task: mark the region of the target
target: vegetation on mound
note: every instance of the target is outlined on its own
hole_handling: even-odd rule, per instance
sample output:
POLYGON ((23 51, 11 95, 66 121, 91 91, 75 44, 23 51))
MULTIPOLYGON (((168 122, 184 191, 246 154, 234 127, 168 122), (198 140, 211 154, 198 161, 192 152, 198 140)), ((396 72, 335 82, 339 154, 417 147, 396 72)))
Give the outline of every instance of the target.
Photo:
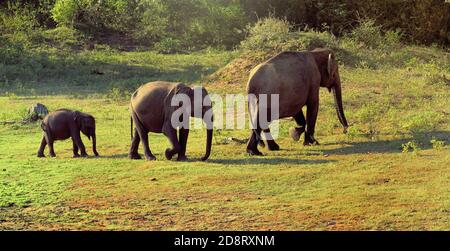
POLYGON ((449 52, 434 46, 430 48, 403 44, 401 40, 402 34, 397 31, 391 31, 383 32, 381 26, 377 26, 372 19, 361 20, 359 25, 348 34, 341 38, 337 38, 329 32, 319 32, 312 30, 298 30, 285 20, 269 17, 259 21, 249 29, 249 36, 241 42, 239 49, 240 56, 210 77, 208 81, 217 85, 227 84, 244 85, 247 79, 249 70, 271 57, 282 51, 296 51, 311 50, 317 48, 330 48, 334 50, 341 66, 354 68, 379 69, 416 67, 421 65, 436 69, 430 73, 434 79, 444 84, 449 82, 448 67, 450 60, 449 52))

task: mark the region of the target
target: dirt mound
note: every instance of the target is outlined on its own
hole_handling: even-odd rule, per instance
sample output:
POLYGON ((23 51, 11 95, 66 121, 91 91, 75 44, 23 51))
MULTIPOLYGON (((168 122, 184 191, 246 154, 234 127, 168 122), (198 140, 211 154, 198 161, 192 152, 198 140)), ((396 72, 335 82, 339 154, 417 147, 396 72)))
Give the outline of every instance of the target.
POLYGON ((263 62, 272 56, 272 53, 260 51, 258 52, 242 52, 242 54, 224 67, 220 69, 208 77, 207 81, 208 81, 210 85, 226 87, 232 86, 245 88, 246 83, 250 72, 255 66, 263 62))

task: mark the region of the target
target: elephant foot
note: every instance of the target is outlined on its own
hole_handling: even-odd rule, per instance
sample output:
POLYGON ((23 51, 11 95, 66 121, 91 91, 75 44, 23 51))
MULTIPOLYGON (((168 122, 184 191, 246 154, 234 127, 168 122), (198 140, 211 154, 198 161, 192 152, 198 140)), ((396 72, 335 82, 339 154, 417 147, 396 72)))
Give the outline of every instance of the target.
POLYGON ((80 158, 80 155, 79 154, 75 154, 74 153, 73 158, 80 158))
POLYGON ((55 158, 56 156, 56 154, 52 153, 54 154, 50 153, 50 157, 55 158))
POLYGON ((265 148, 266 145, 265 144, 263 140, 259 140, 258 143, 258 145, 264 148, 265 148))
POLYGON ((153 155, 152 155, 145 156, 146 159, 152 161, 152 160, 156 160, 156 157, 153 155))
POLYGON ((171 160, 173 156, 172 151, 170 148, 167 148, 165 151, 165 155, 167 160, 171 160))
POLYGON ((82 153, 81 156, 82 158, 86 158, 89 157, 87 153, 82 153))
POLYGON ((38 153, 37 156, 39 158, 45 158, 45 155, 42 153, 38 153))
POLYGON ((142 157, 137 153, 130 153, 129 156, 130 159, 136 159, 134 160, 142 159, 142 157))
POLYGON ((94 154, 97 158, 99 156, 98 152, 95 151, 94 154))
POLYGON ((304 128, 305 127, 298 127, 296 128, 293 127, 289 128, 289 133, 291 137, 294 141, 299 141, 301 134, 305 131, 304 128))
POLYGON ((185 156, 178 156, 177 159, 177 161, 186 161, 189 159, 185 156))
POLYGON ((279 151, 280 149, 279 145, 275 142, 275 141, 271 140, 267 142, 268 148, 271 151, 279 151))
POLYGON ((311 136, 307 136, 306 134, 305 139, 305 140, 303 144, 305 146, 316 145, 320 145, 318 141, 313 138, 315 137, 311 136))
POLYGON ((257 149, 247 149, 247 153, 252 156, 262 156, 263 154, 257 149))
POLYGON ((157 160, 156 159, 156 157, 152 155, 153 156, 146 156, 146 160, 151 161, 157 160))

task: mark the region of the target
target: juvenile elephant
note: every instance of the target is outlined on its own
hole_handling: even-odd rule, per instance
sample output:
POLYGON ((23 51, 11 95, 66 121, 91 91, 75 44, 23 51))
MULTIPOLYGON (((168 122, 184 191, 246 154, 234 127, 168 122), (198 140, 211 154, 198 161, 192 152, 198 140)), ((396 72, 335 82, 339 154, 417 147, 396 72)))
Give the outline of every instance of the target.
MULTIPOLYGON (((305 136, 304 145, 319 144, 314 138, 314 133, 319 105, 319 87, 325 87, 334 94, 336 111, 339 119, 344 128, 344 133, 346 133, 348 124, 343 111, 341 83, 337 64, 334 52, 328 49, 316 49, 312 51, 296 52, 283 52, 275 56, 263 63, 257 66, 251 71, 249 80, 247 86, 247 93, 256 95, 256 104, 260 104, 259 100, 260 94, 279 94, 279 116, 271 120, 280 118, 293 117, 297 123, 298 127, 290 129, 290 134, 293 139, 297 141, 302 133, 306 131, 305 136), (306 120, 302 111, 302 107, 307 106, 306 120)), ((261 141, 261 129, 265 132, 267 137, 270 132, 268 128, 271 117, 269 116, 266 125, 261 126, 258 115, 261 109, 265 109, 267 113, 270 114, 271 109, 271 102, 268 101, 265 107, 257 105, 252 116, 254 116, 256 123, 252 129, 252 133, 247 145, 247 152, 252 155, 262 155, 257 146, 261 141)), ((266 140, 269 150, 279 150, 279 147, 273 139, 266 140)))
POLYGON ((156 158, 152 153, 149 146, 148 137, 148 132, 159 133, 163 133, 171 142, 173 148, 166 148, 165 155, 169 161, 177 153, 177 160, 186 160, 186 148, 189 131, 189 126, 179 126, 179 137, 177 137, 177 126, 173 125, 173 119, 189 124, 189 116, 202 118, 207 125, 206 154, 202 157, 202 161, 207 160, 211 151, 212 137, 213 133, 212 124, 212 106, 207 91, 202 87, 191 88, 182 83, 174 83, 158 81, 148 83, 143 85, 132 95, 130 108, 131 114, 131 129, 132 141, 129 154, 129 158, 134 159, 140 159, 141 157, 138 153, 138 147, 141 140, 143 144, 144 153, 147 160, 155 160, 156 158), (188 111, 183 111, 188 113, 187 116, 180 116, 179 112, 182 107, 178 102, 174 102, 174 97, 181 97, 183 96, 189 99, 190 105, 188 111), (195 96, 196 100, 194 100, 194 93, 198 93, 199 97, 195 96), (134 121, 135 127, 133 137, 133 123, 134 121))
POLYGON ((99 155, 96 149, 96 144, 95 121, 94 117, 88 114, 77 111, 74 111, 66 109, 60 109, 48 114, 43 120, 41 127, 44 133, 37 156, 40 157, 45 157, 44 152, 46 146, 48 144, 50 156, 55 157, 56 155, 54 151, 53 144, 55 140, 64 140, 72 137, 73 147, 73 158, 80 157, 78 151, 79 149, 82 157, 88 157, 86 150, 80 136, 80 131, 90 139, 92 138, 92 145, 94 154, 97 156, 99 155))

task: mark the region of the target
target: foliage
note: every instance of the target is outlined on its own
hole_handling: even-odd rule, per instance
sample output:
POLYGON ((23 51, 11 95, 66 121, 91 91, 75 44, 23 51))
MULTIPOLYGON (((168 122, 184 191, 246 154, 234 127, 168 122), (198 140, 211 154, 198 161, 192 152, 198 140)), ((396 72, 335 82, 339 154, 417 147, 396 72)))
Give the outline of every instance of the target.
POLYGON ((412 154, 417 154, 417 153, 419 149, 419 147, 415 141, 409 141, 406 143, 402 144, 402 151, 403 153, 407 153, 411 151, 414 153, 412 154))
POLYGON ((431 145, 432 143, 433 149, 439 150, 442 150, 443 149, 445 145, 445 141, 441 140, 439 140, 434 138, 430 140, 431 145))
MULTIPOLYGON (((443 0, 408 1, 404 0, 386 0, 366 2, 341 0, 334 1, 316 0, 218 0, 131 0, 49 0, 37 1, 23 0, 19 1, 7 0, 0 3, 0 31, 3 36, 22 36, 28 43, 41 44, 46 42, 44 33, 48 30, 65 27, 81 34, 84 39, 81 43, 103 44, 124 50, 138 50, 151 48, 163 52, 184 52, 204 49, 210 47, 225 49, 233 49, 249 34, 250 38, 243 42, 247 48, 267 46, 273 48, 277 46, 276 42, 296 41, 283 35, 288 27, 291 36, 302 42, 300 34, 291 31, 304 31, 322 33, 330 33, 335 37, 349 37, 363 46, 374 48, 388 47, 394 48, 402 42, 417 42, 426 44, 437 43, 446 45, 450 43, 450 32, 448 25, 450 18, 450 5, 443 0), (277 23, 276 19, 280 19, 283 23, 277 23), (267 45, 262 41, 270 41, 267 45)), ((295 43, 284 47, 296 49, 295 43)), ((79 45, 68 45, 78 49, 79 45)), ((57 44, 66 44, 61 41, 57 44)))
POLYGON ((370 49, 377 48, 392 48, 400 45, 401 36, 401 32, 399 30, 393 31, 390 30, 383 34, 382 26, 376 25, 374 19, 367 19, 365 20, 361 20, 359 25, 352 30, 348 35, 348 37, 361 46, 366 47, 370 49))
POLYGON ((270 17, 259 20, 254 26, 248 27, 248 35, 246 39, 241 42, 241 47, 245 50, 260 50, 274 52, 279 52, 285 50, 310 50, 319 47, 337 48, 337 40, 333 35, 327 32, 318 32, 311 30, 302 30, 294 29, 292 25, 286 20, 270 17))
POLYGON ((421 1, 397 0, 361 1, 336 0, 332 1, 324 0, 287 0, 283 1, 275 0, 240 0, 241 3, 246 13, 254 20, 271 15, 280 18, 286 18, 289 22, 301 27, 310 27, 316 29, 323 30, 323 23, 334 35, 342 35, 350 31, 359 24, 359 20, 364 19, 374 19, 376 25, 381 25, 384 30, 395 30, 400 29, 406 40, 411 41, 429 44, 435 42, 450 43, 450 31, 448 25, 450 18, 450 4, 445 0, 425 0, 421 1))

